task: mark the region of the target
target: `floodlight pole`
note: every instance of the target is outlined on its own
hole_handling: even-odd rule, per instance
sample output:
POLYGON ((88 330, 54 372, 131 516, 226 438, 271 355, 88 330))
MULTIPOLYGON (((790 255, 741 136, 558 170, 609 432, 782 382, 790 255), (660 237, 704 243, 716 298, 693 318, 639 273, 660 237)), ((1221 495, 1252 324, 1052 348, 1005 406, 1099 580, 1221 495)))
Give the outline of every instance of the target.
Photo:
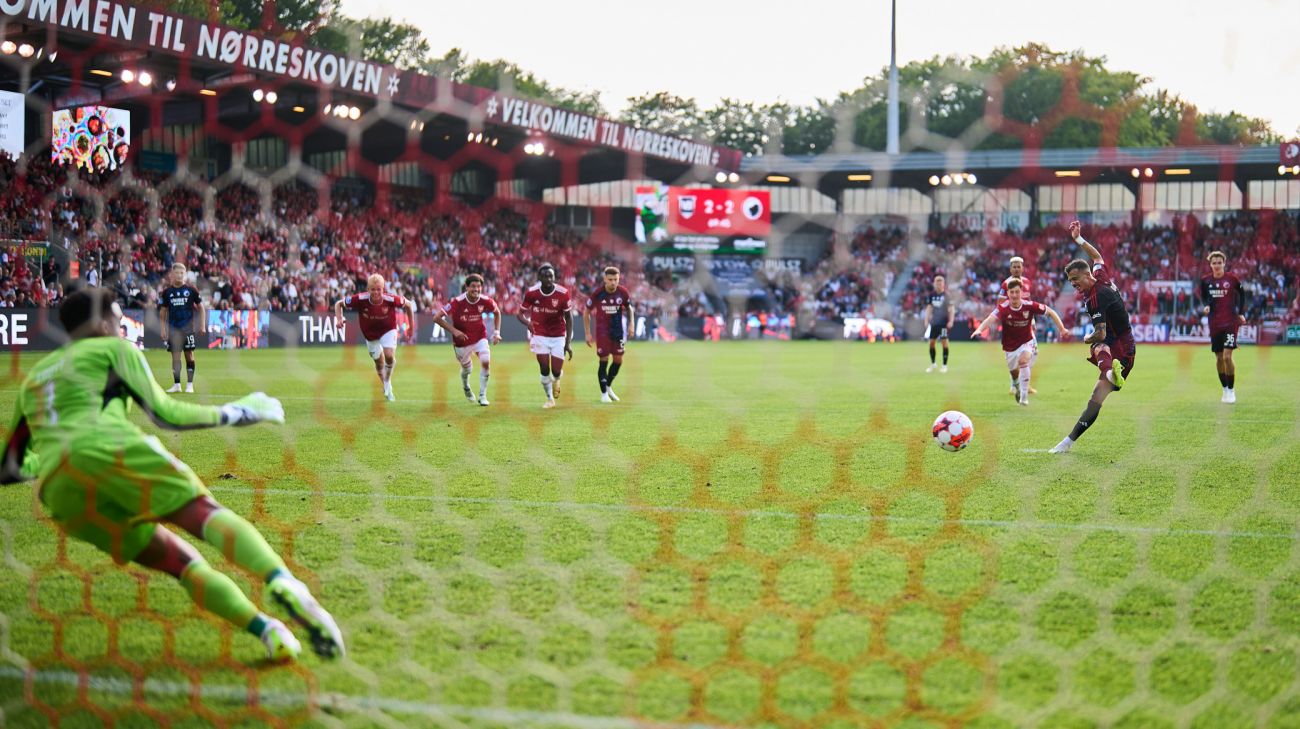
POLYGON ((899 155, 899 102, 898 71, 896 61, 896 0, 891 0, 891 49, 888 94, 887 111, 887 132, 886 153, 892 155, 899 155))

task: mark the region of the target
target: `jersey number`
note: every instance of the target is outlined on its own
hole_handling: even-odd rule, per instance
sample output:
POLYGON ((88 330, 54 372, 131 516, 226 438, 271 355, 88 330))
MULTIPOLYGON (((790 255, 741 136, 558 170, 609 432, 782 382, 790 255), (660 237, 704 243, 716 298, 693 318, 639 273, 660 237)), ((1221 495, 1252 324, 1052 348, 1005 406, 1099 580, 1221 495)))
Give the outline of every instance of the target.
POLYGON ((55 383, 52 379, 43 388, 44 395, 46 399, 45 414, 49 425, 57 425, 58 419, 58 414, 55 408, 55 383))

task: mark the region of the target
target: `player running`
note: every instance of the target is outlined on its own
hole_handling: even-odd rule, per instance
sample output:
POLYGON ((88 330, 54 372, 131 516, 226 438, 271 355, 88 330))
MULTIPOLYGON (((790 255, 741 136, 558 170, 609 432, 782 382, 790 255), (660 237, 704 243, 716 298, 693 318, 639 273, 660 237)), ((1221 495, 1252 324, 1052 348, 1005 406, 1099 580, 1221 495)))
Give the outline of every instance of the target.
POLYGON ((1101 373, 1085 410, 1069 435, 1048 452, 1064 453, 1069 451, 1074 443, 1094 423, 1107 396, 1123 387, 1133 367, 1136 348, 1127 313, 1122 299, 1106 267, 1100 252, 1080 236, 1081 225, 1077 220, 1070 224, 1070 235, 1085 251, 1092 263, 1077 258, 1066 266, 1065 272, 1072 286, 1079 292, 1094 326, 1094 332, 1083 340, 1090 345, 1089 362, 1095 364, 1101 373))
POLYGON ((171 354, 174 384, 165 392, 172 393, 181 392, 181 357, 183 352, 186 363, 187 378, 185 392, 193 393, 195 373, 196 325, 201 327, 206 317, 199 291, 185 282, 187 267, 182 263, 175 263, 170 272, 169 281, 171 285, 159 294, 159 316, 161 323, 161 335, 167 349, 171 354))
POLYGON ((554 408, 565 358, 572 358, 571 342, 573 329, 570 294, 566 288, 556 283, 556 269, 547 262, 538 269, 538 282, 529 288, 525 294, 517 318, 530 332, 530 350, 536 355, 541 375, 541 382, 546 398, 543 408, 554 408))
POLYGON ((490 371, 490 345, 500 343, 500 309, 494 300, 482 294, 484 279, 478 274, 470 274, 465 278, 462 294, 454 298, 435 314, 435 322, 451 334, 454 353, 461 367, 461 376, 464 394, 467 401, 483 406, 490 405, 487 394, 490 371), (474 354, 478 357, 480 365, 480 380, 479 393, 476 399, 469 382, 474 354), (483 319, 490 314, 494 323, 492 335, 488 336, 483 319))
POLYGON ((612 389, 612 384, 620 370, 624 354, 628 330, 636 319, 629 291, 620 284, 620 272, 617 267, 609 266, 603 270, 604 285, 586 299, 583 315, 584 336, 587 347, 595 346, 599 360, 598 376, 602 403, 618 402, 619 398, 612 389), (595 339, 592 334, 592 322, 595 318, 595 339))
POLYGON ((359 311, 360 329, 369 354, 374 362, 377 376, 382 386, 384 397, 389 401, 395 401, 391 378, 395 365, 395 350, 398 339, 398 327, 396 315, 398 309, 406 309, 411 333, 416 331, 415 302, 385 291, 386 282, 382 275, 375 273, 368 276, 366 292, 347 296, 334 303, 335 324, 340 327, 344 325, 344 309, 359 311))
POLYGON ((955 312, 950 304, 946 290, 946 278, 942 275, 935 275, 933 279, 933 289, 928 299, 924 316, 926 327, 926 337, 929 341, 930 364, 926 372, 933 372, 936 368, 936 340, 942 340, 943 357, 940 371, 946 374, 949 355, 949 331, 953 324, 955 312), (938 322, 944 322, 941 326, 938 322))
MULTIPOLYGON (((1029 279, 1024 276, 1024 259, 1019 255, 1010 257, 1008 264, 1009 268, 1009 276, 1001 282, 999 293, 999 301, 1009 299, 1007 284, 1011 279, 1017 279, 1021 281, 1022 297, 1027 300, 1031 298, 1031 287, 1029 279)), ((1010 390, 1013 397, 1017 397, 1018 391, 1018 382, 1013 374, 1010 390)), ((1037 394, 1037 390, 1031 384, 1028 389, 1029 395, 1037 394)))
POLYGON ((1240 280, 1233 274, 1226 271, 1226 255, 1219 251, 1213 251, 1208 256, 1212 274, 1201 278, 1200 297, 1203 307, 1202 312, 1209 317, 1211 348, 1216 356, 1216 365, 1220 382, 1223 389, 1221 403, 1236 403, 1235 390, 1235 366, 1233 360, 1233 352, 1237 347, 1238 327, 1244 323, 1245 293, 1240 280))
POLYGON ((228 559, 265 582, 267 594, 308 631, 314 652, 325 658, 339 658, 346 652, 339 627, 251 523, 216 502, 192 470, 164 447, 157 437, 144 434, 127 416, 133 400, 160 426, 178 429, 248 425, 261 421, 284 423, 281 403, 259 391, 221 407, 189 404, 169 398, 153 378, 143 353, 118 335, 122 312, 111 291, 88 287, 69 296, 59 308, 59 318, 72 341, 35 364, 21 386, 0 469, 0 484, 38 478, 41 503, 62 531, 107 553, 118 564, 130 562, 174 576, 197 605, 261 639, 271 659, 294 659, 302 652, 300 643, 284 623, 258 609, 227 575, 213 568, 194 547, 159 522, 174 525, 216 548, 228 559))
POLYGON ((1023 284, 1019 279, 1013 278, 1006 282, 1008 300, 999 302, 996 307, 971 335, 972 339, 976 338, 996 321, 1001 322, 1001 340, 1006 362, 1013 381, 1017 382, 1016 399, 1021 406, 1028 406, 1030 393, 1028 386, 1032 368, 1037 358, 1037 345, 1035 333, 1036 316, 1047 315, 1062 333, 1063 340, 1069 334, 1058 314, 1051 307, 1023 298, 1023 284))

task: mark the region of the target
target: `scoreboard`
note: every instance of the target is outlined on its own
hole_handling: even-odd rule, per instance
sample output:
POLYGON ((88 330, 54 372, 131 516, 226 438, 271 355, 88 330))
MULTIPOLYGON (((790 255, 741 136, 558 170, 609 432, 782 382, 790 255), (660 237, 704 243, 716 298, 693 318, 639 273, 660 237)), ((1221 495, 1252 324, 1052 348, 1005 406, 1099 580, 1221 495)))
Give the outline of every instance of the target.
POLYGON ((766 248, 771 229, 771 194, 764 190, 668 187, 669 188, 637 188, 637 242, 655 244, 659 250, 678 251, 762 253, 766 248))

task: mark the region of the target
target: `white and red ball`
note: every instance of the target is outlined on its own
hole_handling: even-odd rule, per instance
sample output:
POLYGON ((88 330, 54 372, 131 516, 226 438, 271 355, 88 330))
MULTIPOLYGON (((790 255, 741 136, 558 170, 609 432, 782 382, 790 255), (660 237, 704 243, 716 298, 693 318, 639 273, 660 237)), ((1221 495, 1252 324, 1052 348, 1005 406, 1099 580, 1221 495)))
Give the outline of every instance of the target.
POLYGON ((966 414, 955 410, 945 412, 938 416, 932 425, 932 433, 936 443, 944 450, 954 452, 964 449, 971 441, 973 437, 973 425, 970 419, 966 414))

